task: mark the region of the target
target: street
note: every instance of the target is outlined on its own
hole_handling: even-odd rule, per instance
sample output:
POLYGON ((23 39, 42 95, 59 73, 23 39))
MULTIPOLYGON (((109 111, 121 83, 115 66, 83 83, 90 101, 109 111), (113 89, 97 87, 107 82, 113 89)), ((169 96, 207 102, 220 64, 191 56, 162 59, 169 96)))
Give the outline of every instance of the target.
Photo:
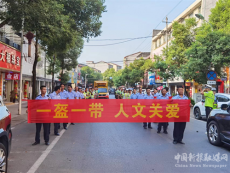
MULTIPOLYGON (((133 172, 137 173, 142 172, 154 172, 158 173, 163 172, 215 172, 229 172, 230 161, 221 160, 220 162, 214 161, 187 161, 176 160, 175 157, 178 154, 207 154, 212 156, 220 153, 220 155, 227 154, 229 158, 230 146, 225 145, 221 147, 217 147, 209 144, 205 131, 206 121, 194 120, 192 113, 190 121, 187 125, 184 136, 185 145, 179 144, 176 145, 172 144, 173 138, 173 123, 169 124, 168 134, 157 134, 157 123, 153 123, 153 129, 144 130, 141 123, 92 123, 69 125, 68 130, 64 130, 61 124, 60 136, 54 136, 52 123, 49 146, 44 145, 43 134, 41 131, 41 144, 36 146, 30 145, 34 142, 35 132, 35 125, 23 121, 13 124, 13 136, 11 152, 8 159, 8 169, 9 173, 61 173, 65 172, 72 173, 96 173, 100 172, 123 173, 133 172), (218 166, 223 165, 223 168, 206 167, 202 164, 218 166)), ((8 106, 9 110, 15 109, 15 106, 8 106)), ((23 110, 26 110, 26 104, 23 104, 23 110)), ((18 117, 13 117, 13 122, 18 117)), ((114 98, 113 94, 110 99, 114 98)))

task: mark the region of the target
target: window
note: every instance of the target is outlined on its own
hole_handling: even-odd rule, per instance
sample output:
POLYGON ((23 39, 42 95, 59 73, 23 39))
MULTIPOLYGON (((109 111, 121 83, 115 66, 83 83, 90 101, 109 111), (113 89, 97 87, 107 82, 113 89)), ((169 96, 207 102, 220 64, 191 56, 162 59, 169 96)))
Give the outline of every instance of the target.
POLYGON ((229 100, 229 98, 225 96, 221 95, 217 95, 216 97, 217 97, 218 102, 228 102, 229 100))
POLYGON ((107 93, 107 88, 98 88, 98 93, 107 93))
POLYGON ((157 48, 157 40, 155 43, 155 48, 157 48))
POLYGON ((111 65, 109 65, 109 69, 113 68, 113 66, 111 65))
POLYGON ((161 37, 159 40, 159 46, 161 46, 161 37))

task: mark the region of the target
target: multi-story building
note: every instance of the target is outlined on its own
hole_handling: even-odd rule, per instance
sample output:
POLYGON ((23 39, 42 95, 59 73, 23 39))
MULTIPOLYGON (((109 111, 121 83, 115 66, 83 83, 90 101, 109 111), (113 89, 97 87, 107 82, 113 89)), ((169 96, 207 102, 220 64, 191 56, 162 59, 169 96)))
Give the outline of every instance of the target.
POLYGON ((133 54, 132 54, 124 57, 123 64, 124 67, 129 66, 132 62, 133 64, 134 60, 141 59, 139 58, 148 59, 150 58, 150 52, 138 52, 133 54))
MULTIPOLYGON (((175 19, 170 21, 171 22, 168 26, 168 28, 164 28, 161 32, 157 31, 158 33, 157 35, 155 31, 154 30, 155 35, 153 35, 151 49, 151 53, 150 57, 154 62, 154 56, 157 55, 161 55, 163 50, 166 46, 167 45, 166 40, 168 40, 169 47, 171 43, 170 43, 173 38, 172 35, 172 23, 175 21, 182 23, 184 23, 186 18, 187 19, 193 17, 195 17, 195 14, 202 14, 205 18, 205 20, 208 20, 210 13, 211 8, 214 8, 217 0, 197 0, 192 4, 176 18, 175 19), (168 35, 168 39, 166 39, 166 30, 168 35)), ((193 81, 186 81, 186 88, 188 95, 198 101, 197 97, 199 89, 200 91, 201 86, 197 83, 193 81)), ((180 77, 173 80, 168 80, 167 82, 171 93, 175 92, 176 93, 177 86, 179 85, 183 85, 184 81, 180 77)), ((198 28, 202 23, 203 21, 196 18, 196 19, 198 23, 198 28)))
POLYGON ((113 63, 109 63, 102 61, 96 62, 96 63, 93 61, 86 61, 86 65, 90 67, 98 69, 100 71, 102 72, 100 73, 104 73, 107 69, 114 68, 115 71, 117 71, 121 69, 122 67, 119 65, 113 63))
MULTIPOLYGON (((6 66, 0 75, 0 94, 7 102, 12 101, 11 96, 12 98, 12 93, 18 93, 19 85, 20 64, 22 67, 22 99, 32 98, 32 73, 33 65, 35 57, 35 43, 33 39, 30 45, 27 38, 23 37, 24 42, 23 46, 22 61, 22 65, 21 62, 21 33, 15 33, 11 26, 5 24, 0 30, 0 53, 1 51, 0 58, 0 64, 5 65, 6 66), (16 57, 16 62, 19 62, 19 64, 16 68, 14 62, 16 57), (14 78, 13 76, 17 76, 18 74, 19 76, 14 78)), ((37 83, 37 94, 39 94, 41 85, 46 85, 48 89, 47 92, 52 92, 52 84, 51 75, 47 75, 47 68, 49 65, 46 59, 46 54, 44 50, 42 50, 40 45, 38 45, 39 55, 39 60, 36 67, 37 83)), ((57 75, 55 73, 55 81, 58 82, 57 75)))

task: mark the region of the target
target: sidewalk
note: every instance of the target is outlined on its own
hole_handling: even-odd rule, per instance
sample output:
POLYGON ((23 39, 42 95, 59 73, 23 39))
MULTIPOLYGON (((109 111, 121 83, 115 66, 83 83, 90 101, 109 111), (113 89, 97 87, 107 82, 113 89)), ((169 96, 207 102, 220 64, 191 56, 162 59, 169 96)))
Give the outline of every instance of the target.
POLYGON ((26 121, 27 121, 27 112, 26 114, 27 106, 27 102, 25 101, 26 102, 22 102, 22 108, 21 115, 18 115, 18 103, 5 103, 5 104, 10 112, 11 114, 12 119, 11 122, 11 127, 13 127, 17 125, 26 121))

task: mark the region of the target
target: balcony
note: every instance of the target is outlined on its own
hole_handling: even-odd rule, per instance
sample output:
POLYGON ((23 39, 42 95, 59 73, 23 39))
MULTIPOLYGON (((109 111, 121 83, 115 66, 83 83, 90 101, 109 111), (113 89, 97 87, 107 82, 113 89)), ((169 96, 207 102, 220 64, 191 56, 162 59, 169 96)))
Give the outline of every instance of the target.
POLYGON ((0 41, 8 45, 17 49, 17 50, 21 50, 21 46, 18 44, 14 43, 13 44, 11 40, 5 37, 0 35, 0 41))

